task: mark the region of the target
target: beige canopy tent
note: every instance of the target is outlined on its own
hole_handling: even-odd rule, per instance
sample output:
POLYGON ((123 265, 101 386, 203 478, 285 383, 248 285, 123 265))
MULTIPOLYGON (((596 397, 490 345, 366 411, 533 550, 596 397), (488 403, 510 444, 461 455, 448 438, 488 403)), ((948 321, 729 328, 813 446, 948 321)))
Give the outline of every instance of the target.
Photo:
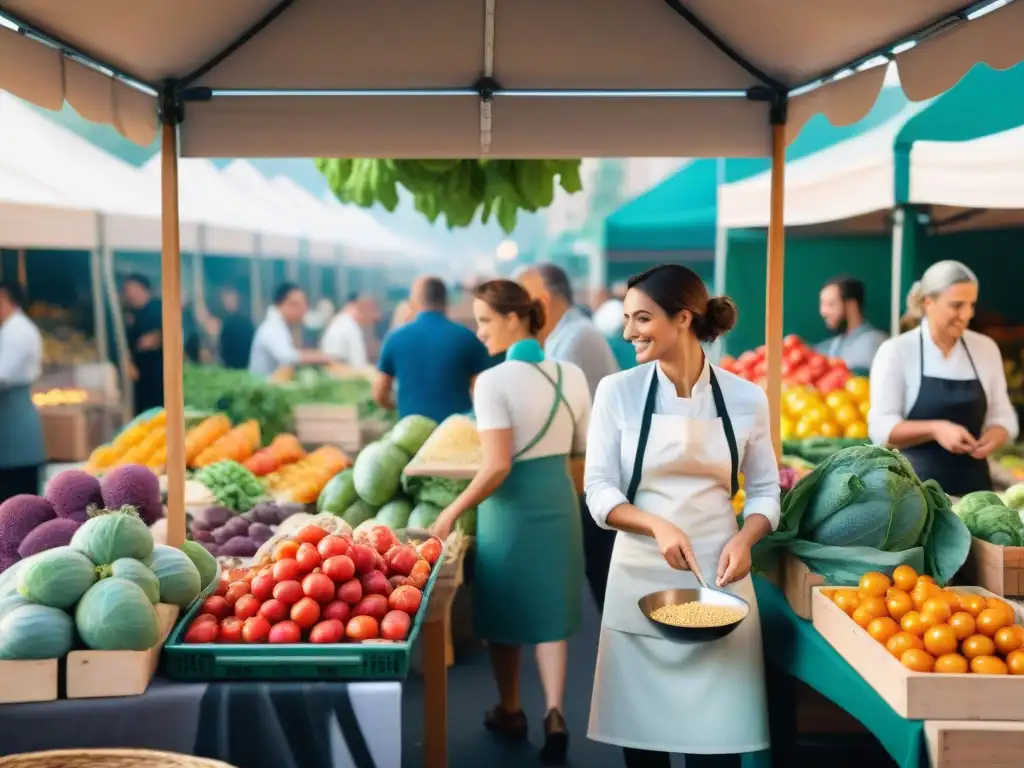
MULTIPOLYGON (((53 110, 68 101, 87 119, 110 124, 141 145, 162 136, 165 398, 167 412, 169 543, 180 543, 184 535, 184 441, 179 304, 178 156, 381 156, 390 157, 771 156, 773 167, 767 277, 768 390, 778 447, 782 319, 784 150, 810 116, 823 112, 835 124, 850 124, 865 115, 875 100, 890 62, 897 62, 903 88, 913 101, 927 99, 950 88, 979 60, 1004 70, 1024 60, 1024 3, 1011 0, 786 0, 515 0, 439 0, 431 3, 268 0, 149 0, 142 11, 136 0, 2 0, 0 39, 0 87, 53 110)), ((443 712, 432 712, 425 733, 442 735, 426 747, 426 765, 444 765, 443 712)))

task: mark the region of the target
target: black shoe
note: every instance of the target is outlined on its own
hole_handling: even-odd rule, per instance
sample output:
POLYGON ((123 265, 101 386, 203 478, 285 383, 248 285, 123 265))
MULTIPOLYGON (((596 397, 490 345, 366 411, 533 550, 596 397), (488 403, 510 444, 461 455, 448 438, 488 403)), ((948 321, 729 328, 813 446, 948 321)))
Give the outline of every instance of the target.
POLYGON ((484 713, 484 725, 488 730, 511 740, 523 740, 527 737, 528 727, 526 715, 521 709, 513 712, 507 711, 499 705, 484 713))
POLYGON ((545 742, 539 753, 541 761, 544 765, 558 766, 564 765, 566 761, 569 737, 565 720, 561 712, 556 709, 548 710, 545 720, 545 742))

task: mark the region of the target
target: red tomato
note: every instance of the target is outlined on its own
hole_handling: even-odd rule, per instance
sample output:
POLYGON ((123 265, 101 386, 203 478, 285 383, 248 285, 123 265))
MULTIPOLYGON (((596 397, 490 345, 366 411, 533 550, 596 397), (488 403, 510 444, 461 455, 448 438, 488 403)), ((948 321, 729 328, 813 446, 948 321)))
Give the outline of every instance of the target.
POLYGON ((217 595, 213 595, 205 599, 202 608, 203 614, 208 614, 215 617, 219 620, 231 614, 232 611, 225 598, 217 595))
POLYGON ((300 600, 303 596, 302 586, 298 581, 292 580, 278 582, 273 591, 273 598, 289 606, 294 604, 300 600))
POLYGON ((354 577, 355 571, 355 566, 351 558, 345 555, 335 555, 325 559, 321 566, 322 573, 336 583, 340 584, 354 577))
POLYGON ((302 629, 309 629, 320 619, 320 608, 317 602, 311 598, 304 597, 293 605, 290 611, 290 618, 294 622, 302 629))
POLYGON ((354 578, 338 586, 336 594, 337 599, 354 605, 362 599, 363 594, 362 585, 359 579, 354 578))
POLYGON ((331 643, 340 643, 344 636, 344 626, 341 621, 334 619, 329 619, 316 624, 311 630, 309 636, 309 642, 318 644, 331 643))
POLYGON ((231 582, 224 597, 228 606, 233 607, 240 597, 249 593, 249 584, 246 582, 231 582))
POLYGON ((322 619, 326 620, 333 619, 343 622, 347 622, 351 614, 351 606, 346 602, 339 600, 334 600, 326 605, 322 612, 322 619))
POLYGON ((299 542, 290 539, 279 542, 274 548, 272 559, 276 562, 285 559, 294 558, 300 546, 299 542))
POLYGON ((753 351, 746 351, 741 354, 737 361, 737 366, 744 369, 752 367, 758 360, 758 354, 753 351))
POLYGON ((198 616, 193 622, 193 624, 204 622, 210 622, 214 623, 219 624, 220 618, 217 616, 207 613, 203 613, 198 616))
POLYGON ((792 367, 796 367, 803 363, 806 357, 806 354, 804 350, 800 348, 792 348, 785 352, 784 361, 792 367))
POLYGON ((297 580, 301 574, 301 570, 297 562, 294 558, 285 558, 275 563, 272 570, 273 576, 276 582, 280 582, 290 580, 297 580))
POLYGON ((289 609, 288 605, 276 599, 272 599, 263 603, 259 609, 258 615, 262 616, 268 620, 272 625, 287 619, 289 609))
POLYGON ((411 625, 411 620, 408 614, 400 610, 392 610, 385 615, 380 624, 380 636, 385 639, 395 641, 403 641, 407 638, 411 625))
POLYGON ((372 616, 356 616, 349 620, 346 626, 345 634, 348 639, 355 641, 362 641, 372 639, 378 637, 379 627, 377 620, 372 616))
POLYGON ((311 573, 304 578, 302 582, 303 594, 319 603, 329 603, 334 597, 335 589, 334 582, 324 573, 311 573))
POLYGON ((241 635, 244 624, 243 619, 233 616, 225 618, 220 625, 219 641, 223 643, 237 643, 241 641, 241 635))
POLYGON ((293 536, 294 540, 298 541, 300 544, 305 543, 309 543, 314 545, 318 544, 321 540, 327 536, 327 531, 316 525, 306 525, 297 531, 293 536))
POLYGON ((422 593, 414 586, 405 585, 395 588, 388 600, 388 604, 391 609, 401 611, 413 616, 419 610, 422 600, 422 593))
POLYGON ((261 601, 251 594, 240 596, 234 607, 234 615, 244 620, 256 615, 261 605, 261 601))
POLYGON ((265 617, 257 615, 246 619, 242 631, 242 639, 247 643, 261 643, 266 641, 271 629, 271 624, 265 617))
POLYGON ((302 543, 297 552, 295 558, 299 566, 301 572, 308 573, 321 564, 321 557, 314 544, 308 543, 302 543))
POLYGON ((388 599, 383 595, 375 594, 365 596, 354 608, 353 611, 354 616, 367 615, 371 616, 379 620, 388 612, 388 599))
POLYGON ((323 561, 335 556, 347 554, 350 544, 345 538, 335 535, 329 535, 320 540, 317 547, 323 561))
POLYGON ((217 641, 219 633, 219 626, 213 621, 197 621, 192 624, 187 631, 184 637, 184 642, 189 644, 208 643, 212 643, 217 641))
POLYGON ((255 577, 250 585, 250 594, 262 602, 271 599, 276 582, 275 578, 272 572, 268 571, 255 577))
POLYGON ((222 578, 218 583, 214 591, 214 594, 220 596, 224 596, 227 591, 229 582, 222 578))
POLYGON ((282 621, 271 628, 268 637, 268 641, 273 644, 291 644, 298 643, 301 639, 301 630, 297 624, 292 621, 282 621))

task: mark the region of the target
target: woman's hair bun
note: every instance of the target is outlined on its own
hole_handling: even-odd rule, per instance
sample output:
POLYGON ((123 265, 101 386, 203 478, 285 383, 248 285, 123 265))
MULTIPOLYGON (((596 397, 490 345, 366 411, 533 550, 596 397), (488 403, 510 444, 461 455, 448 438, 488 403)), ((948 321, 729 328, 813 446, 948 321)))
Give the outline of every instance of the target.
POLYGON ((534 336, 544 327, 546 316, 545 309, 543 303, 539 300, 534 299, 530 303, 527 320, 529 333, 534 336))
POLYGON ((720 336, 728 332, 735 326, 738 316, 738 310, 734 301, 726 296, 717 296, 708 299, 705 312, 699 323, 695 323, 694 331, 701 342, 713 342, 720 336))

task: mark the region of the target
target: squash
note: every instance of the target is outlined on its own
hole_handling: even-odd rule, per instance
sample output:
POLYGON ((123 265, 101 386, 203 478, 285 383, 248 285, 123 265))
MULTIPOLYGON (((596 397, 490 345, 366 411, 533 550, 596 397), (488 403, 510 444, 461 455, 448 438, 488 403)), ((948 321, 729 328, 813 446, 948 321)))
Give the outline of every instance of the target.
POLYGON ((75 625, 84 643, 92 650, 147 650, 159 642, 159 622, 156 610, 141 587, 127 579, 112 577, 102 579, 87 591, 79 602, 75 612, 75 625))
POLYGON ((165 545, 156 545, 150 557, 143 561, 156 575, 160 585, 160 602, 179 606, 185 608, 200 594, 202 587, 202 579, 196 566, 185 552, 179 549, 165 545))
POLYGON ((410 458, 403 450, 394 444, 379 441, 366 446, 357 456, 353 469, 354 486, 359 498, 371 505, 379 507, 391 500, 399 489, 402 473, 410 458))
POLYGON ((93 584, 97 576, 93 562, 83 554, 69 547, 59 547, 41 553, 19 572, 18 592, 33 602, 42 605, 60 609, 67 609, 74 605, 93 584))
POLYGON ((71 543, 71 547, 86 555, 97 566, 108 565, 121 558, 144 560, 152 553, 154 544, 152 536, 146 524, 137 515, 120 512, 110 512, 93 517, 74 533, 71 543))
POLYGON ((15 609, 25 605, 30 605, 34 603, 16 592, 2 597, 0 597, 0 622, 10 612, 15 609))
POLYGON ((199 543, 187 539, 182 545, 181 549, 186 554, 196 567, 200 575, 201 583, 201 590, 206 590, 217 576, 218 564, 214 556, 199 543))
POLYGON ((159 581, 153 571, 140 561, 128 558, 121 558, 106 566, 101 566, 97 569, 100 578, 122 578, 132 582, 141 588, 152 604, 159 603, 160 589, 159 581))
POLYGON ((69 615, 61 610, 41 605, 27 604, 16 608, 8 612, 0 622, 0 659, 11 660, 53 659, 65 656, 73 648, 74 638, 74 625, 69 615))

